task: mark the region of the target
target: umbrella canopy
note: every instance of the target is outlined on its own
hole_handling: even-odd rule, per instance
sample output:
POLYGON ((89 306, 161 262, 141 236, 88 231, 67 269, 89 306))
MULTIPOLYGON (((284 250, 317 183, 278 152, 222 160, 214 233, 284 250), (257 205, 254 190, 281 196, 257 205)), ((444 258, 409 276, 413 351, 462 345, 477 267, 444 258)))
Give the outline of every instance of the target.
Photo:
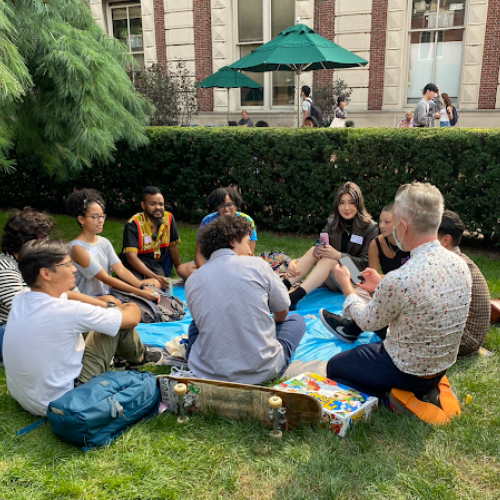
POLYGON ((215 73, 206 78, 196 85, 197 87, 204 88, 242 88, 240 87, 249 88, 261 88, 261 85, 245 75, 226 66, 224 66, 215 73))
POLYGON ((276 37, 228 67, 252 72, 281 71, 292 71, 300 73, 304 71, 327 69, 335 69, 350 68, 367 65, 367 61, 319 35, 312 29, 303 24, 298 24, 284 30, 276 37))

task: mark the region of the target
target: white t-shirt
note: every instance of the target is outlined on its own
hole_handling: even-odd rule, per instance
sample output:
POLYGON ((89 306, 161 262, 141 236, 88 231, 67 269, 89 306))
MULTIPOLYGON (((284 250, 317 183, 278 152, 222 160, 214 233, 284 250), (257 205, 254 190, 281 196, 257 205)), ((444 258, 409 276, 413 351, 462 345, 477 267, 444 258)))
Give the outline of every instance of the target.
POLYGON ((440 109, 440 122, 445 123, 449 122, 449 118, 446 106, 445 108, 440 109))
POLYGON ((113 337, 118 333, 122 319, 120 311, 113 308, 107 309, 75 301, 70 301, 64 293, 57 299, 44 293, 26 290, 20 292, 14 297, 5 332, 3 344, 3 355, 8 389, 13 398, 26 410, 32 414, 45 416, 48 404, 74 388, 74 380, 80 375, 85 346, 82 333, 93 329, 113 337))
POLYGON ((70 243, 72 247, 76 246, 80 246, 85 249, 89 257, 89 266, 85 268, 74 262, 77 272, 75 275, 76 285, 81 293, 95 297, 109 295, 111 287, 94 277, 103 269, 110 276, 112 271, 112 266, 121 262, 119 258, 116 254, 110 241, 98 235, 97 240, 95 244, 91 244, 78 240, 74 240, 70 243))
POLYGON ((311 114, 311 102, 310 98, 304 98, 302 102, 302 106, 301 106, 303 111, 307 111, 307 116, 308 118, 311 114))

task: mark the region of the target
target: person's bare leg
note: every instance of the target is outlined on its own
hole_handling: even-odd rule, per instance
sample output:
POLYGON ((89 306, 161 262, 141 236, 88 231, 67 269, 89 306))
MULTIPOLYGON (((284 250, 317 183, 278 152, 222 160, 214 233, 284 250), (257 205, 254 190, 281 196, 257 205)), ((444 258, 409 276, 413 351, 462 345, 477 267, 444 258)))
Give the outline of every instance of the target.
POLYGON ((333 270, 338 261, 334 259, 323 257, 318 262, 305 281, 296 289, 290 293, 291 306, 294 308, 297 303, 306 295, 318 287, 322 285, 333 270))
POLYGON ((323 257, 316 265, 305 281, 300 286, 305 290, 306 294, 309 293, 323 284, 329 275, 331 271, 333 271, 335 267, 338 262, 336 259, 332 259, 323 257))
POLYGON ((198 268, 195 263, 191 262, 187 263, 186 263, 179 265, 176 269, 176 271, 179 276, 185 280, 198 268))
POLYGON ((288 280, 292 286, 293 285, 305 277, 318 262, 319 259, 313 255, 314 247, 311 247, 297 263, 297 271, 299 271, 298 275, 294 277, 288 277, 288 280))

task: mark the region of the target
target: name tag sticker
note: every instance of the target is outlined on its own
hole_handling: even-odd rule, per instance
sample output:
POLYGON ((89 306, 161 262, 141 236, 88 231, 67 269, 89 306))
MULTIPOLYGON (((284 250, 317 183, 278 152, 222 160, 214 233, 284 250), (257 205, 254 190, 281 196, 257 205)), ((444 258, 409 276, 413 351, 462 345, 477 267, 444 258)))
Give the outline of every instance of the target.
POLYGON ((353 234, 350 241, 357 244, 362 245, 363 243, 363 237, 358 235, 355 235, 353 234))
POLYGON ((95 246, 91 248, 90 252, 90 256, 92 257, 98 254, 98 248, 95 246))
POLYGON ((145 236, 144 239, 144 243, 147 244, 151 243, 151 236, 145 236))

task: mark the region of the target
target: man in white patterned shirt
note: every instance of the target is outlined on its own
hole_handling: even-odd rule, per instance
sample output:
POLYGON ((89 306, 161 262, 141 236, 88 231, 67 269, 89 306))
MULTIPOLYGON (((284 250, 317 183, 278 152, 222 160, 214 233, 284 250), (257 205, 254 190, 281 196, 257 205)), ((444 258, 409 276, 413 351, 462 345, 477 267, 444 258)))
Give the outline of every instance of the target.
MULTIPOLYGON (((393 210, 395 224, 393 232, 398 247, 411 252, 411 258, 405 265, 381 278, 376 270, 368 269, 362 272, 366 281, 361 287, 374 295, 369 303, 357 295, 350 281, 349 271, 344 267, 337 266, 335 276, 346 298, 343 315, 352 318, 363 331, 374 331, 390 325, 386 339, 372 344, 362 345, 332 357, 327 365, 327 377, 369 394, 383 396, 393 389, 417 394, 424 394, 439 385, 443 398, 449 395, 449 384, 444 376, 447 369, 455 363, 468 312, 471 293, 471 277, 466 263, 459 257, 443 248, 436 238, 444 207, 443 197, 437 188, 427 183, 414 183, 402 186, 397 193, 393 210)), ((446 415, 439 415, 445 420, 460 409, 455 408, 446 415)), ((414 402, 408 397, 404 403, 414 402)))

